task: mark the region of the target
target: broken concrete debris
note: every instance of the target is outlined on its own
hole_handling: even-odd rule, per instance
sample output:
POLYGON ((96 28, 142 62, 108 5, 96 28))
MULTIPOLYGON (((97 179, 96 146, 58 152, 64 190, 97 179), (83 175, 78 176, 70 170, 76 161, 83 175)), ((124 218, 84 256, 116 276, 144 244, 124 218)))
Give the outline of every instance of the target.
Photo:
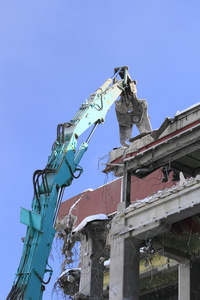
MULTIPOLYGON (((73 252, 73 246, 77 241, 81 241, 80 262, 82 271, 84 269, 85 257, 90 260, 88 264, 88 260, 85 267, 90 263, 93 269, 97 269, 100 264, 102 271, 102 277, 104 270, 104 263, 109 257, 109 248, 106 242, 107 234, 110 228, 109 224, 110 220, 105 214, 98 214, 86 218, 73 230, 69 231, 69 218, 63 219, 57 222, 56 227, 58 231, 56 236, 63 239, 63 249, 62 254, 66 255, 62 266, 62 271, 56 283, 55 288, 59 287, 62 291, 64 295, 68 295, 71 296, 75 295, 75 299, 91 299, 89 298, 85 298, 85 296, 78 293, 79 289, 80 275, 80 268, 64 269, 72 262, 73 252), (93 244, 89 246, 85 246, 89 240, 93 240, 93 244)), ((96 276, 95 274, 90 274, 95 278, 96 276)), ((97 282, 99 280, 99 276, 97 276, 97 282)), ((73 224, 71 224, 71 229, 73 228, 73 224)), ((71 215, 71 220, 73 219, 71 215)), ((101 283, 99 282, 97 286, 101 283)))
POLYGON ((77 269, 66 270, 63 272, 61 274, 56 282, 56 286, 59 286, 62 290, 65 295, 72 296, 79 291, 80 275, 80 269, 76 268, 77 269))

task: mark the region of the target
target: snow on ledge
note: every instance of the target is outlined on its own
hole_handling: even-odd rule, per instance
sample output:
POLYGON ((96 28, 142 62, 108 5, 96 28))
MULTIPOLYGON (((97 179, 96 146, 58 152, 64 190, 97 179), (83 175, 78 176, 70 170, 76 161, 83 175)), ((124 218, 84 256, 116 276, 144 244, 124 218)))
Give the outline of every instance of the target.
POLYGON ((176 116, 180 115, 196 107, 200 105, 200 102, 197 103, 189 107, 188 108, 181 111, 177 111, 175 115, 176 116))
POLYGON ((85 218, 72 232, 73 233, 81 231, 87 224, 93 221, 98 220, 108 220, 108 216, 104 214, 99 214, 95 215, 92 215, 85 218))
POLYGON ((62 272, 59 277, 60 278, 68 273, 68 272, 73 271, 81 271, 81 268, 74 268, 70 269, 67 269, 62 272))

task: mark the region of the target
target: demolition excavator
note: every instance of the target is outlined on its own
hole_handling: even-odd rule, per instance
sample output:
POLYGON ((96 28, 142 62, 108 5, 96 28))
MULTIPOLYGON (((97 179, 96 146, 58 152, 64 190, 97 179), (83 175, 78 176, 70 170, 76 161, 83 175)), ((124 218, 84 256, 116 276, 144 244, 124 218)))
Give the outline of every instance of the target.
POLYGON ((31 210, 21 208, 20 219, 21 223, 27 225, 27 230, 26 235, 23 241, 23 250, 20 262, 11 291, 7 297, 7 300, 41 300, 45 289, 45 284, 49 284, 53 271, 48 262, 49 255, 55 233, 54 227, 65 187, 70 186, 74 178, 78 178, 84 170, 79 164, 83 156, 87 149, 92 136, 98 125, 103 123, 106 115, 111 106, 114 102, 119 125, 120 139, 122 146, 127 147, 127 142, 131 137, 133 124, 136 124, 140 133, 152 131, 147 112, 147 105, 146 100, 141 100, 137 99, 136 81, 132 81, 128 71, 128 67, 115 68, 112 78, 107 79, 105 83, 90 96, 81 107, 73 119, 69 122, 57 125, 57 137, 52 147, 52 151, 45 168, 34 172, 33 177, 34 194, 31 210), (82 133, 92 125, 94 125, 86 141, 81 143, 79 149, 77 146, 78 139, 82 133), (44 282, 44 276, 49 279, 44 282))

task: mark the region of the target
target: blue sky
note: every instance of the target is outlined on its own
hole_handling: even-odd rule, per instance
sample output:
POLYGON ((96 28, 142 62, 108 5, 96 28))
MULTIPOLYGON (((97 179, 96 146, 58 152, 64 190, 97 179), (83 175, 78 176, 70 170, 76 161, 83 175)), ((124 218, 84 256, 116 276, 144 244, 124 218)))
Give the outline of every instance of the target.
MULTIPOLYGON (((82 0, 67 1, 69 0, 47 1, 8 0, 0 2, 0 93, 1 109, 0 113, 1 133, 1 199, 0 222, 1 237, 0 264, 2 272, 0 284, 1 298, 5 299, 10 289, 21 257, 22 245, 21 239, 25 234, 25 226, 19 223, 20 206, 30 209, 33 194, 32 175, 35 170, 44 168, 53 143, 56 137, 57 124, 71 120, 79 107, 108 77, 112 76, 114 67, 128 65, 131 78, 137 80, 138 98, 148 100, 149 114, 153 129, 158 128, 167 116, 173 117, 177 110, 182 110, 200 101, 199 83, 200 79, 200 2, 196 0, 189 1, 181 0, 139 0, 104 0, 100 1, 82 0)), ((118 126, 113 107, 107 116, 105 123, 99 127, 93 138, 82 162, 84 173, 65 191, 64 200, 73 196, 88 188, 94 189, 113 178, 107 178, 98 169, 98 160, 119 144, 118 126)), ((52 263, 56 271, 43 299, 51 299, 52 284, 59 275, 60 260, 56 259, 52 263)), ((133 135, 138 133, 134 128, 133 135)))

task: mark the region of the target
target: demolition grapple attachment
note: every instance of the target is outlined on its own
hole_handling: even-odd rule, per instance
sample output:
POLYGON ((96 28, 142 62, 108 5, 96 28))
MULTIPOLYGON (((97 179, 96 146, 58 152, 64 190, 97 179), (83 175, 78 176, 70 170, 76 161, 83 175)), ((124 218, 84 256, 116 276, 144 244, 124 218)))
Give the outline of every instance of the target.
MULTIPOLYGON (((124 79, 124 83, 126 84, 125 88, 122 92, 119 100, 115 101, 115 108, 117 117, 119 124, 120 142, 122 146, 126 147, 128 146, 127 141, 131 138, 133 125, 136 125, 140 133, 144 133, 152 131, 152 129, 147 112, 147 104, 146 100, 142 100, 137 98, 136 81, 132 81, 128 72, 128 67, 123 67, 119 73, 122 79, 124 79)), ((115 73, 117 70, 115 68, 115 73)))

